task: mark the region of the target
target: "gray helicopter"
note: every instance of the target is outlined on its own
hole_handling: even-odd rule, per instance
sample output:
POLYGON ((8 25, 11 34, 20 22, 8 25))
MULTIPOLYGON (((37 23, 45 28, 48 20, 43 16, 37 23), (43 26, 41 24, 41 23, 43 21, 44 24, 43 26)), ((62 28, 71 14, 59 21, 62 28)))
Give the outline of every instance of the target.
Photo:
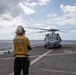
POLYGON ((45 29, 39 28, 29 27, 28 28, 37 29, 41 30, 35 33, 39 33, 50 32, 46 34, 45 33, 44 46, 46 48, 60 48, 61 46, 61 40, 62 42, 60 35, 57 33, 54 32, 59 31, 58 29, 45 29))
POLYGON ((58 32, 57 34, 56 32, 59 31, 63 33, 68 33, 68 30, 76 30, 76 28, 72 28, 64 29, 59 30, 61 29, 57 30, 59 29, 49 29, 37 28, 32 27, 26 27, 28 28, 41 30, 35 33, 39 33, 50 32, 46 34, 45 33, 44 43, 44 47, 47 48, 61 48, 61 44, 62 40, 58 32))
POLYGON ((51 29, 47 31, 51 32, 45 35, 45 37, 44 42, 45 40, 45 46, 44 44, 45 48, 52 48, 50 47, 55 48, 61 48, 61 40, 62 42, 60 35, 58 33, 54 33, 59 30, 58 29, 51 29))

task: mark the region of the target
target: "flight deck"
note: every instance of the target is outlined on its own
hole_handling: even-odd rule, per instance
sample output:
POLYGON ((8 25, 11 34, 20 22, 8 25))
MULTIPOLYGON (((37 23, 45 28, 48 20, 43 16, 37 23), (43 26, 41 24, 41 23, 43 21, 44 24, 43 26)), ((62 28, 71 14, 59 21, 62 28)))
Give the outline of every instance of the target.
MULTIPOLYGON (((41 46, 33 47, 31 51, 29 51, 30 57, 29 55, 30 60, 30 64, 29 75, 76 75, 76 47, 75 43, 74 45, 68 44, 70 45, 62 45, 62 46, 61 48, 57 48, 53 49, 53 48, 48 49, 43 46, 41 46)), ((0 75, 13 75, 13 71, 14 59, 13 54, 14 56, 13 52, 9 53, 6 53, 2 55, 0 55, 0 75)))

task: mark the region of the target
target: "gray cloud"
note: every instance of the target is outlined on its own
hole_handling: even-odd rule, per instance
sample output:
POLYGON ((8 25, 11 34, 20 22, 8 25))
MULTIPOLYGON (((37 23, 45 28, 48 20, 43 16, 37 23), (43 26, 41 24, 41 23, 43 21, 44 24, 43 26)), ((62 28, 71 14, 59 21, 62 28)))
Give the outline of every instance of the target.
POLYGON ((3 0, 1 1, 0 2, 0 15, 2 15, 9 12, 9 10, 11 14, 12 9, 13 11, 15 6, 16 8, 16 3, 15 5, 12 1, 14 0, 9 1, 11 0, 4 0, 6 1, 3 0))
POLYGON ((23 15, 25 13, 21 7, 20 8, 19 3, 24 3, 28 1, 26 0, 0 0, 0 14, 1 16, 5 14, 8 14, 12 16, 13 17, 20 16, 18 15, 23 15))

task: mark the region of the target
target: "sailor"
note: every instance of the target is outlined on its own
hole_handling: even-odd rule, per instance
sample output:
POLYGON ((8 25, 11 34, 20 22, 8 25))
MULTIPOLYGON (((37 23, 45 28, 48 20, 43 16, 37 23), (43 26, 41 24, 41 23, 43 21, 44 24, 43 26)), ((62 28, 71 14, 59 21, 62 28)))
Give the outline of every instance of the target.
POLYGON ((14 49, 14 58, 15 56, 14 63, 14 75, 20 75, 22 69, 23 71, 23 75, 28 75, 29 71, 29 68, 30 62, 28 58, 29 54, 28 56, 28 50, 29 50, 33 49, 31 48, 29 39, 25 36, 24 37, 25 32, 24 28, 20 25, 21 26, 18 26, 15 32, 16 34, 15 38, 13 39, 14 49))

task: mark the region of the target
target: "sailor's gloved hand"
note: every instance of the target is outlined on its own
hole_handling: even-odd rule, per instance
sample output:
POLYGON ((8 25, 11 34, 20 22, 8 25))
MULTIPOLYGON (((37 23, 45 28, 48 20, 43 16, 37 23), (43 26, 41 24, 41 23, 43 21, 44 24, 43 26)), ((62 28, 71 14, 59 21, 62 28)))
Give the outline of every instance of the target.
POLYGON ((32 49, 31 46, 27 46, 27 49, 30 50, 32 49))

